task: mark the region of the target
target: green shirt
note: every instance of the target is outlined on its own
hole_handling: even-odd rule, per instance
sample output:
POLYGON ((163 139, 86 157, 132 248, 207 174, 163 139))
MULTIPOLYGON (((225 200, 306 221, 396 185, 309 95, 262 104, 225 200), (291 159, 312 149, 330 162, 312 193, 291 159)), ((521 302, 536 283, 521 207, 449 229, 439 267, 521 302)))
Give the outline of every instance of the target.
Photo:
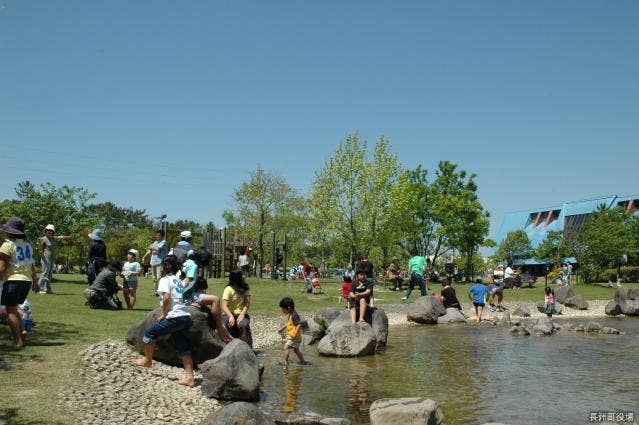
POLYGON ((409 261, 409 266, 411 273, 415 273, 423 277, 423 271, 426 261, 425 257, 419 256, 413 256, 409 261))

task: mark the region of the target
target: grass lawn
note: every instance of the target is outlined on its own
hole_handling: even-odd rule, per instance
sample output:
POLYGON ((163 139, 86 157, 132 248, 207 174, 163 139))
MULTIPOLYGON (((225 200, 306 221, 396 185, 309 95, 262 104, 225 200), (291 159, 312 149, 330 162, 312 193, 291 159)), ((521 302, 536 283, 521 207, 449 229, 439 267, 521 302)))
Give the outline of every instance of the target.
MULTIPOLYGON (((151 279, 141 278, 137 310, 125 311, 91 310, 85 306, 82 292, 86 287, 85 275, 57 275, 53 285, 56 295, 42 295, 30 294, 29 299, 33 306, 34 320, 38 323, 29 339, 27 347, 18 352, 8 351, 4 345, 0 350, 0 423, 13 424, 32 424, 73 423, 73 419, 59 402, 59 392, 70 387, 80 379, 79 372, 78 352, 92 344, 109 338, 121 340, 131 325, 142 318, 158 305, 158 300, 152 293, 153 285, 151 279)), ((256 314, 279 314, 279 300, 286 295, 294 298, 298 311, 312 311, 321 307, 337 305, 337 299, 341 292, 341 282, 334 279, 323 280, 322 284, 325 294, 316 296, 299 293, 304 284, 301 280, 283 283, 265 279, 248 278, 253 297, 250 312, 256 314)), ((505 292, 505 301, 543 301, 543 279, 536 288, 505 292)), ((596 285, 575 285, 575 292, 583 295, 588 299, 612 299, 615 289, 596 285)), ((379 305, 400 303, 403 293, 384 290, 381 281, 376 290, 376 301, 379 305)), ((210 279, 208 293, 221 295, 226 282, 220 279, 210 279)), ((0 326, 0 345, 10 341, 8 326, 0 326)), ((458 295, 463 302, 468 285, 456 284, 458 295)), ((417 299, 418 291, 411 298, 417 299)), ((638 287, 637 283, 626 286, 638 287)))

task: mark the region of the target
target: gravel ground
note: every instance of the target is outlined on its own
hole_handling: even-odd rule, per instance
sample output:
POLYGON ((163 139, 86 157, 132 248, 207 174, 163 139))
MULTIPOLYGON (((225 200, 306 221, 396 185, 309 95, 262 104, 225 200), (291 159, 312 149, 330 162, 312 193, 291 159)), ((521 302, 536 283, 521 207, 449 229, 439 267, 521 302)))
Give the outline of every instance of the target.
MULTIPOLYGON (((173 382, 183 376, 183 369, 169 366, 156 362, 148 369, 131 366, 131 360, 138 356, 129 349, 124 342, 108 340, 93 345, 79 354, 83 368, 83 384, 62 394, 63 399, 79 424, 108 425, 115 423, 128 424, 195 424, 202 420, 207 414, 220 408, 222 404, 202 396, 197 385, 202 379, 196 370, 196 388, 187 388, 173 382)), ((258 349, 281 343, 281 338, 275 331, 280 324, 281 316, 253 315, 251 321, 254 343, 254 348, 258 349)), ((579 318, 605 317, 606 300, 589 301, 589 309, 584 311, 564 308, 564 314, 556 317, 579 318)), ((416 325, 406 320, 407 303, 381 306, 387 314, 390 326, 403 326, 416 325)), ((530 309, 532 318, 546 317, 537 311, 535 303, 514 303, 503 303, 510 313, 520 304, 526 304, 530 309)), ((499 319, 505 314, 486 311, 483 316, 487 319, 499 319)), ((464 303, 463 308, 467 315, 474 316, 472 304, 464 303)), ((311 319, 313 313, 301 312, 301 316, 311 319)))

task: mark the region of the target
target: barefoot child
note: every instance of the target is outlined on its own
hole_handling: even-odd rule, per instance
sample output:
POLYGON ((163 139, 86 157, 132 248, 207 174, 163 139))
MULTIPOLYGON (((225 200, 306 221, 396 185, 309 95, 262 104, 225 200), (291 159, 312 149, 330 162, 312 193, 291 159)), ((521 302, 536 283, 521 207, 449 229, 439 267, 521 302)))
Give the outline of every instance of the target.
POLYGON ((552 315, 557 313, 556 312, 555 301, 554 296, 554 292, 550 287, 546 287, 545 290, 545 303, 546 305, 545 312, 548 318, 552 321, 552 315))
POLYGON ((359 322, 365 322, 365 317, 367 309, 370 304, 370 300, 372 293, 372 286, 365 270, 358 270, 356 280, 351 285, 349 296, 349 306, 352 323, 356 323, 359 311, 359 322))
POLYGON ((476 315, 476 323, 480 324, 482 315, 485 304, 486 296, 490 294, 490 289, 480 281, 478 281, 469 289, 468 296, 472 302, 474 306, 476 315))
POLYGON ((123 292, 124 298, 128 309, 133 309, 136 302, 136 295, 138 283, 138 276, 142 274, 141 266, 137 261, 138 251, 134 249, 130 249, 127 254, 127 260, 123 266, 123 275, 124 279, 123 292))
POLYGON ((284 356, 285 368, 288 367, 289 356, 291 348, 295 353, 302 365, 306 363, 302 354, 299 348, 302 336, 301 327, 301 322, 298 314, 295 310, 294 301, 290 298, 286 297, 281 300, 279 304, 283 314, 287 315, 287 321, 285 325, 278 329, 278 333, 282 333, 286 329, 286 341, 284 349, 284 356))
POLYGON ((338 299, 338 304, 341 304, 342 299, 346 300, 346 304, 348 308, 348 306, 350 295, 350 288, 352 283, 352 279, 351 276, 344 275, 343 280, 343 284, 341 290, 341 295, 338 299))
POLYGON ((177 381, 178 384, 194 387, 193 363, 190 353, 191 348, 188 331, 192 324, 192 320, 184 299, 182 295, 185 289, 183 282, 174 275, 182 268, 176 257, 168 254, 163 261, 163 269, 165 276, 158 281, 158 292, 160 296, 162 310, 159 316, 155 319, 155 323, 147 328, 144 333, 145 353, 144 357, 132 360, 134 366, 151 367, 155 348, 155 342, 159 337, 170 334, 185 369, 186 375, 183 379, 177 381))
POLYGON ((193 296, 191 301, 191 305, 199 309, 203 308, 206 306, 210 306, 210 315, 212 318, 218 334, 223 341, 227 343, 234 339, 233 338, 224 325, 221 314, 219 296, 205 294, 208 287, 208 282, 202 277, 196 277, 193 296))

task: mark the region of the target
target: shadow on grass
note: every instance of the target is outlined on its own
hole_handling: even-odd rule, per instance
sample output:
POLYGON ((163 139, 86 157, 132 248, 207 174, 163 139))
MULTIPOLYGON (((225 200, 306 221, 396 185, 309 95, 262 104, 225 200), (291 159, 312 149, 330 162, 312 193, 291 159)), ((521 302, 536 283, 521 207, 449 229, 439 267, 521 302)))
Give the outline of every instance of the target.
POLYGON ((0 408, 0 424, 11 425, 40 425, 57 424, 61 424, 61 422, 55 422, 36 420, 28 420, 19 416, 19 409, 15 408, 0 408))

